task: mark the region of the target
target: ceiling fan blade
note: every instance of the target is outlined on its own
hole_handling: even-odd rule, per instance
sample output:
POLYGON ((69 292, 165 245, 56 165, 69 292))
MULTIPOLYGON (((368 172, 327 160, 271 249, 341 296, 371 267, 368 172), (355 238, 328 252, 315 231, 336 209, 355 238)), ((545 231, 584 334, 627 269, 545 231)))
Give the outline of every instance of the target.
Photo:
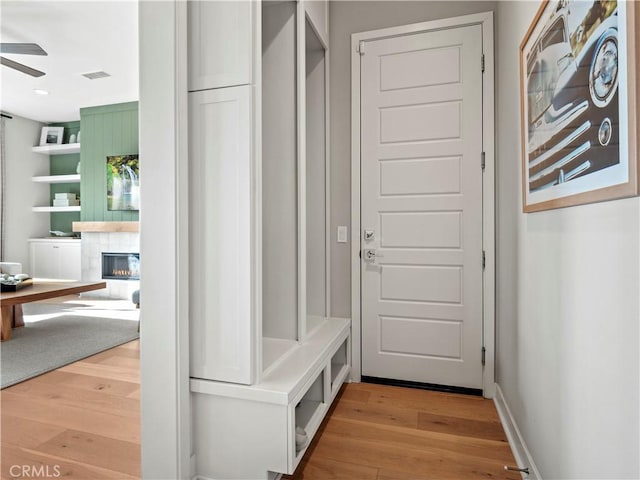
POLYGON ((32 43, 0 43, 0 53, 7 54, 16 54, 35 55, 46 56, 47 52, 42 49, 38 44, 32 43))
POLYGON ((19 71, 26 74, 30 75, 34 77, 40 77, 46 74, 44 72, 40 71, 14 61, 8 59, 0 56, 0 64, 19 71))

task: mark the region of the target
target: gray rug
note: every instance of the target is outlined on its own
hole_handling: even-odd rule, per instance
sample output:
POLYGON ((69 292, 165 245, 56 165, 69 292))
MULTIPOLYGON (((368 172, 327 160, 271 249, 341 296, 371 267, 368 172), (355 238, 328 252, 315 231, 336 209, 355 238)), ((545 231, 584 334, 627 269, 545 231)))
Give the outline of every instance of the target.
POLYGON ((71 304, 32 304, 24 306, 25 328, 13 329, 13 339, 0 343, 0 388, 4 388, 138 338, 137 325, 137 313, 128 308, 106 310, 96 302, 78 302, 71 304))

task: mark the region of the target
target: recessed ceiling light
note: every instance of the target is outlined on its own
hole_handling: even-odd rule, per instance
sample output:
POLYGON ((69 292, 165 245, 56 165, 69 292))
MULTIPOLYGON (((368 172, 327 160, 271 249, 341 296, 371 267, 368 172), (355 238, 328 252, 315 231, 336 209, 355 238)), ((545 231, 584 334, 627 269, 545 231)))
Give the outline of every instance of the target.
POLYGON ((33 92, 38 95, 48 95, 49 93, 48 91, 41 89, 33 89, 33 92))

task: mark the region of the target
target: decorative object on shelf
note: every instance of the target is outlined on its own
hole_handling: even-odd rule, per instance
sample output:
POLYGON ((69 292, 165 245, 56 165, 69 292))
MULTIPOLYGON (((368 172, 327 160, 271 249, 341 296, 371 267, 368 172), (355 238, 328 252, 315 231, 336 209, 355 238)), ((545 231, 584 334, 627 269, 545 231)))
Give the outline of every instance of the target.
POLYGON ((599 1, 587 2, 572 0, 542 3, 520 47, 523 185, 523 212, 532 212, 633 196, 638 194, 637 126, 631 112, 635 111, 638 94, 637 69, 634 52, 636 34, 633 21, 636 2, 599 1))
POLYGON ((140 199, 139 194, 140 185, 139 178, 139 160, 138 155, 121 155, 119 156, 108 156, 106 168, 107 186, 107 207, 108 211, 132 210, 139 210, 139 203, 140 199))
POLYGON ((60 207, 79 206, 80 202, 75 193, 56 193, 53 202, 53 207, 60 207))
POLYGON ((46 126, 42 128, 40 140, 40 146, 51 145, 58 145, 62 144, 64 129, 64 127, 56 127, 46 126))
POLYGON ((81 173, 81 161, 79 160, 76 167, 76 173, 79 174, 81 173))
POLYGON ((301 427, 296 427, 295 432, 295 434, 296 452, 300 452, 306 445, 308 440, 308 436, 305 430, 301 427))
POLYGON ((81 131, 78 131, 77 136, 76 142, 79 143, 81 143, 81 131))
POLYGON ((75 143, 77 142, 76 138, 76 134, 71 134, 69 138, 69 143, 75 143))

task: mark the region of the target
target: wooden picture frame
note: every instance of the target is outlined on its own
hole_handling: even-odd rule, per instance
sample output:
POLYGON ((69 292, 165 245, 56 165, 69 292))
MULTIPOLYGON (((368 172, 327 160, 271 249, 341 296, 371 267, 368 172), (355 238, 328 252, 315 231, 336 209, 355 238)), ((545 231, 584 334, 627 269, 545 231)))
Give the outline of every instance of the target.
POLYGON ((640 24, 640 9, 632 2, 605 0, 590 2, 567 0, 544 0, 520 46, 520 79, 523 211, 526 213, 636 196, 639 192, 638 141, 640 134, 637 108, 640 95, 636 58, 640 50, 640 39, 636 26, 640 24))

